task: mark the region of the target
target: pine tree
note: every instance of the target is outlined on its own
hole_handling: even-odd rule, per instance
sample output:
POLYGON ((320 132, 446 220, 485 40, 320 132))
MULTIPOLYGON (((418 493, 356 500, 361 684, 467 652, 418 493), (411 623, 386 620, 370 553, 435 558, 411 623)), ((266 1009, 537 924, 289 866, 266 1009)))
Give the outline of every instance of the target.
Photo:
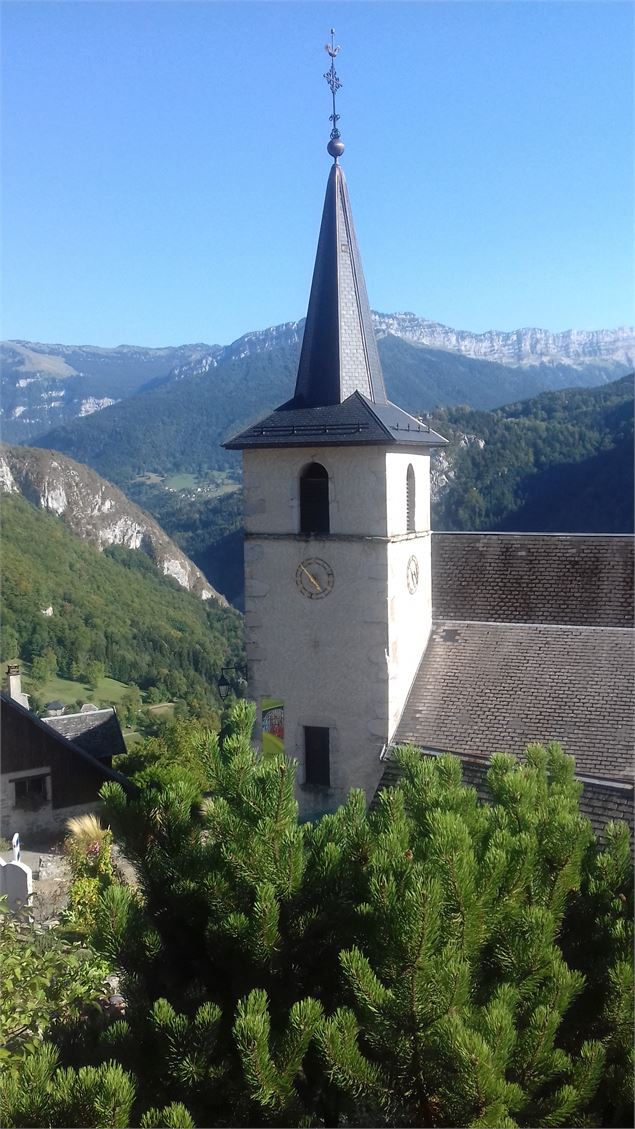
POLYGON ((98 898, 92 942, 120 974, 126 1012, 94 1023, 85 1016, 50 1029, 56 1056, 31 1084, 30 1107, 14 1082, 6 1100, 7 1124, 55 1125, 63 1108, 68 1124, 118 1125, 126 1109, 130 1124, 145 1126, 514 1126, 625 1125, 629 1123, 632 948, 629 838, 623 826, 608 828, 606 849, 599 851, 587 820, 580 815, 572 762, 556 746, 528 748, 524 765, 502 754, 493 758, 486 805, 461 780, 461 764, 451 757, 423 758, 414 749, 399 752, 404 778, 368 812, 361 792, 314 825, 298 823, 291 764, 281 754, 261 759, 251 747, 252 707, 237 702, 220 737, 193 724, 183 776, 149 773, 134 797, 110 783, 104 790, 109 822, 138 873, 138 889, 111 884, 98 898))

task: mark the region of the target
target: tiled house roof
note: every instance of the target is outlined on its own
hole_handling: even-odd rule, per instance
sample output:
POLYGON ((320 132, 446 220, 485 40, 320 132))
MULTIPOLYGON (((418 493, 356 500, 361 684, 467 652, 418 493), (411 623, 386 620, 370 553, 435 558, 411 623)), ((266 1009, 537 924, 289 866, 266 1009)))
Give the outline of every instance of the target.
MULTIPOLYGON (((576 774, 583 784, 581 807, 598 832, 612 819, 624 819, 633 826, 633 773, 635 662, 633 643, 633 540, 632 536, 492 533, 432 534, 433 629, 391 745, 412 744, 428 755, 448 750, 461 758, 465 783, 473 784, 483 799, 488 794, 485 778, 489 756, 500 750, 520 756, 528 743, 559 741, 575 759, 576 774)), ((399 770, 389 751, 380 789, 395 780, 399 770)))
POLYGON ((529 742, 561 741, 566 752, 574 756, 578 771, 605 778, 625 778, 632 772, 634 659, 632 631, 616 628, 595 629, 537 624, 510 624, 445 621, 436 623, 392 743, 451 750, 464 755, 488 756, 497 751, 520 753, 529 742))
POLYGON ((129 779, 111 768, 109 758, 97 758, 55 730, 50 721, 63 719, 40 719, 3 692, 0 713, 2 748, 2 774, 10 777, 11 772, 23 773, 31 768, 35 773, 47 768, 51 775, 51 796, 53 809, 95 801, 102 784, 108 780, 118 781, 127 792, 137 792, 136 788, 129 779))
POLYGON ((122 733, 116 713, 113 707, 41 719, 58 733, 95 758, 109 758, 126 752, 122 733))
POLYGON ((634 541, 631 536, 605 535, 488 533, 435 533, 432 537, 433 609, 435 619, 498 621, 509 623, 543 623, 600 626, 633 627, 633 614, 634 541))

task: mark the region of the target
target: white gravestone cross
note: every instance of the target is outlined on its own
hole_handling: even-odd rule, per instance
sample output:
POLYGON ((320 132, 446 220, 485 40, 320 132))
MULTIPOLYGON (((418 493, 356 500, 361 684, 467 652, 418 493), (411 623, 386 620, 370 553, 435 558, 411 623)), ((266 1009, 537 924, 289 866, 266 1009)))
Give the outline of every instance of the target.
POLYGON ((19 834, 15 833, 12 840, 12 849, 13 859, 6 863, 0 859, 0 894, 6 895, 9 910, 19 912, 24 909, 29 909, 31 905, 33 887, 32 882, 32 871, 30 867, 20 861, 21 856, 19 834))

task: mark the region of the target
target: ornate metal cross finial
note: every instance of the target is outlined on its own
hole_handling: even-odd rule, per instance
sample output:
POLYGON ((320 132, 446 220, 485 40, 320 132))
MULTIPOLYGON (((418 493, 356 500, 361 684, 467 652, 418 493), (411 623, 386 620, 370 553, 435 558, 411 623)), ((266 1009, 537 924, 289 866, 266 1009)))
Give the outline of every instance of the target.
POLYGON ((332 113, 329 118, 332 124, 329 143, 327 149, 336 162, 344 150, 344 146, 340 139, 340 133, 337 127, 339 116, 336 112, 336 94, 342 85, 335 69, 335 59, 339 53, 341 48, 334 43, 335 29, 331 28, 331 43, 325 45, 325 49, 331 59, 330 69, 324 75, 332 94, 332 113))

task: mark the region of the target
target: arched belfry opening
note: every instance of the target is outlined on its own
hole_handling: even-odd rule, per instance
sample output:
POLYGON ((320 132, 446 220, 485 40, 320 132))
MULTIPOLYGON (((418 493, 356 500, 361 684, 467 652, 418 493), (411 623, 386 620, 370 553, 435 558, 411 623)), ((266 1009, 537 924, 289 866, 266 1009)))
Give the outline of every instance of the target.
POLYGON ((329 480, 328 473, 323 465, 313 461, 304 467, 300 475, 300 533, 317 534, 330 532, 329 497, 329 480))
POLYGON ((412 464, 408 465, 406 477, 406 524, 407 532, 415 532, 415 527, 416 487, 414 470, 412 464))

